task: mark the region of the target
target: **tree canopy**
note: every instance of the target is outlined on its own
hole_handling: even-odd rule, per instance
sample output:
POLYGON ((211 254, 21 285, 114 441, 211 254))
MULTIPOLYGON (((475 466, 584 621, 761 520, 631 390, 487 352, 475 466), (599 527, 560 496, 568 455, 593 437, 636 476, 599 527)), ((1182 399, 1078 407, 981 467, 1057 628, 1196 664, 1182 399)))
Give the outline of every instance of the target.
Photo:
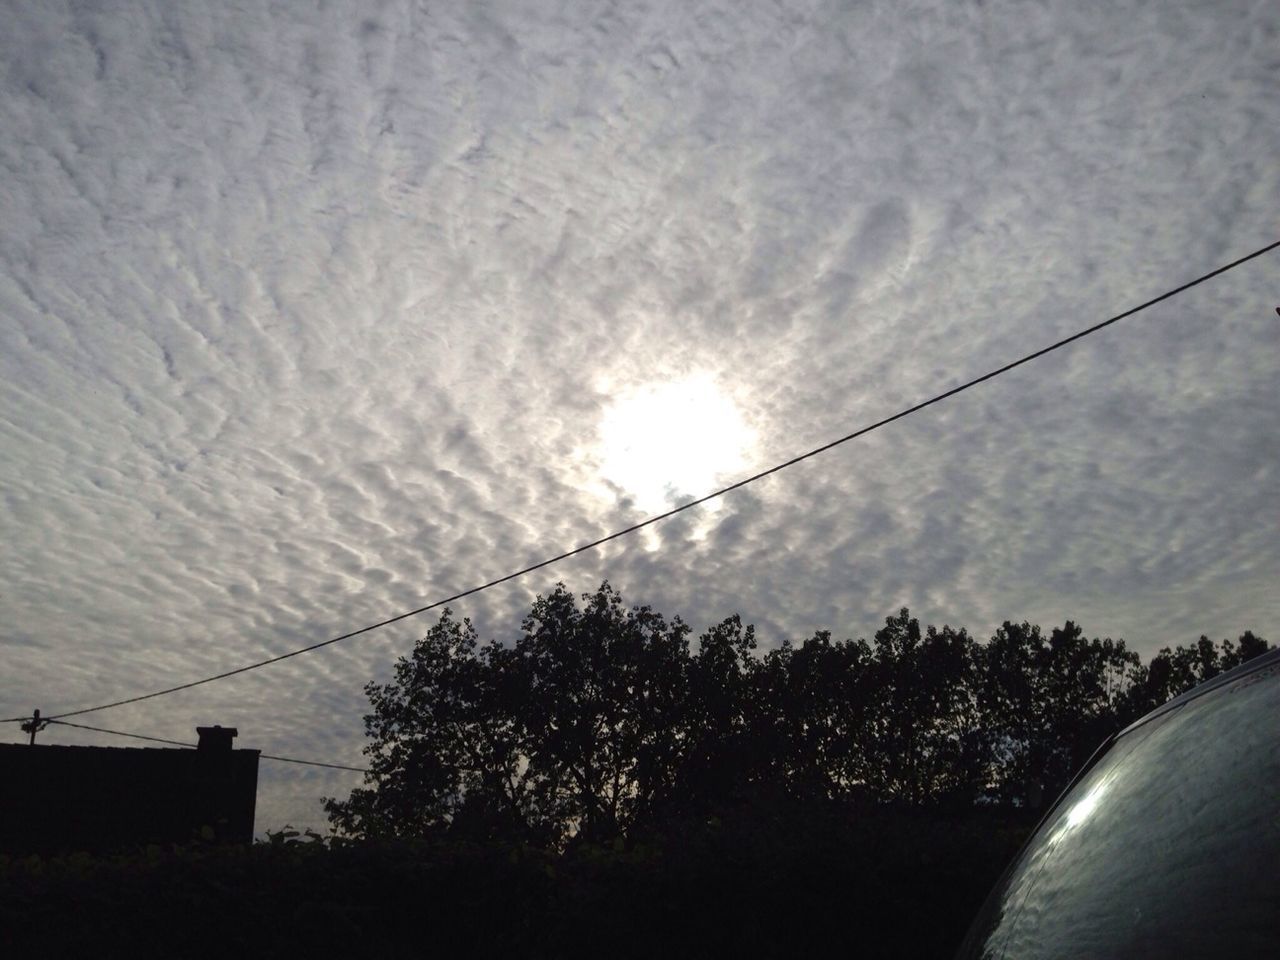
POLYGON ((904 607, 870 640, 833 640, 828 630, 759 654, 754 629, 733 615, 692 640, 690 626, 645 607, 629 607, 607 582, 579 601, 562 585, 537 598, 512 643, 480 642, 472 625, 446 611, 410 653, 396 662, 391 682, 366 686, 372 710, 365 718, 369 774, 348 798, 324 801, 334 831, 352 837, 504 839, 557 849, 568 844, 623 842, 683 820, 716 817, 741 806, 779 799, 930 808, 994 805, 1033 809, 1053 798, 1105 737, 1176 694, 1269 649, 1256 634, 1163 649, 1146 664, 1120 640, 1088 638, 1071 620, 1045 633, 1036 624, 1005 622, 986 643, 950 626, 922 628, 904 607))

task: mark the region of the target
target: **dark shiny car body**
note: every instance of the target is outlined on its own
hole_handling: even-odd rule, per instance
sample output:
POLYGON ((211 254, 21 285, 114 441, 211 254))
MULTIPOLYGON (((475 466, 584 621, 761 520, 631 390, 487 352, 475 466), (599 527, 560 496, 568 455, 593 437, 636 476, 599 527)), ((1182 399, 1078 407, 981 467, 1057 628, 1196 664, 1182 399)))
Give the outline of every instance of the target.
POLYGON ((958 960, 1047 960, 1051 958, 1280 958, 1280 650, 1273 650, 1180 696, 1142 718, 1104 744, 1050 810, 988 898, 958 955, 958 960))

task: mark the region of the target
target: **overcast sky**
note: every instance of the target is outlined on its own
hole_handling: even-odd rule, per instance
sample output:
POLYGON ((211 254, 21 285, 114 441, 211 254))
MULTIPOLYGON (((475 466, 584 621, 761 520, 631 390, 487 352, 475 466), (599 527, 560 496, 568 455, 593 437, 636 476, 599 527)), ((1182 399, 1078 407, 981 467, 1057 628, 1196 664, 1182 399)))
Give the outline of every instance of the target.
MULTIPOLYGON (((1272 2, 624 2, 0 2, 0 9, 0 715, 68 710, 172 685, 293 649, 475 585, 820 444, 1280 239, 1280 8, 1272 2)), ((703 627, 739 611, 769 646, 828 627, 839 636, 869 636, 896 607, 985 636, 1003 620, 1076 621, 1141 650, 1254 629, 1275 640, 1280 609, 1280 254, 1271 254, 1042 361, 655 529, 453 606, 489 637, 510 638, 533 597, 561 580, 581 592, 608 578, 626 597, 703 627)), ((237 725, 242 747, 359 765, 365 681, 382 677, 433 621, 430 615, 221 683, 82 718, 87 723, 191 741, 196 724, 237 725)), ((347 793, 359 776, 263 762, 257 826, 320 822, 318 795, 347 793)), ((63 728, 42 733, 42 742, 128 744, 63 728)))

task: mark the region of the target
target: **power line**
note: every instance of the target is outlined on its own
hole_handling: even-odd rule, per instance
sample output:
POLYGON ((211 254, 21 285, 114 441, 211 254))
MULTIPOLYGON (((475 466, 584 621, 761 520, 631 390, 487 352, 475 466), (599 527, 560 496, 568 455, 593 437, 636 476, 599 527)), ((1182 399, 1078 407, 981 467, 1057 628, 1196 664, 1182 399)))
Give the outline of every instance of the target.
MULTIPOLYGON (((47 722, 89 731, 189 748, 196 748, 198 744, 103 728, 50 718, 47 722)), ((300 759, 260 753, 260 758, 277 761, 312 766, 367 773, 366 769, 346 765, 300 759)))
POLYGON ((57 724, 84 730, 147 741, 162 743, 188 748, 196 748, 197 744, 169 739, 114 730, 64 721, 50 719, 47 723, 57 724))
POLYGON ((623 537, 738 489, 867 434, 988 381, 1136 314, 1280 247, 1280 241, 1276 241, 1152 299, 901 411, 725 487, 615 532, 516 571, 434 602, 309 646, 204 678, 148 693, 56 715, 50 719, 82 715, 159 697, 230 677, 289 659, 390 625, 513 580, 623 537))
POLYGON ((261 753, 260 758, 276 761, 357 772, 364 773, 370 773, 366 768, 359 768, 352 766, 322 762, 303 760, 299 759, 261 753))

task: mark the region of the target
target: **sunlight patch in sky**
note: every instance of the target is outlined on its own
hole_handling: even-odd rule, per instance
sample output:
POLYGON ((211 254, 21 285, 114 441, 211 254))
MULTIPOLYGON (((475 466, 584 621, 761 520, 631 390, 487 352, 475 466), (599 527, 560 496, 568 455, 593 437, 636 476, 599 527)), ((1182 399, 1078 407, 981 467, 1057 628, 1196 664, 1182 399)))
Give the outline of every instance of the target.
POLYGON ((603 413, 600 425, 600 476, 627 494, 645 513, 657 513, 690 498, 707 494, 724 479, 737 476, 748 466, 748 454, 754 442, 754 433, 735 402, 719 388, 711 375, 703 373, 663 382, 652 382, 621 394, 603 413))

